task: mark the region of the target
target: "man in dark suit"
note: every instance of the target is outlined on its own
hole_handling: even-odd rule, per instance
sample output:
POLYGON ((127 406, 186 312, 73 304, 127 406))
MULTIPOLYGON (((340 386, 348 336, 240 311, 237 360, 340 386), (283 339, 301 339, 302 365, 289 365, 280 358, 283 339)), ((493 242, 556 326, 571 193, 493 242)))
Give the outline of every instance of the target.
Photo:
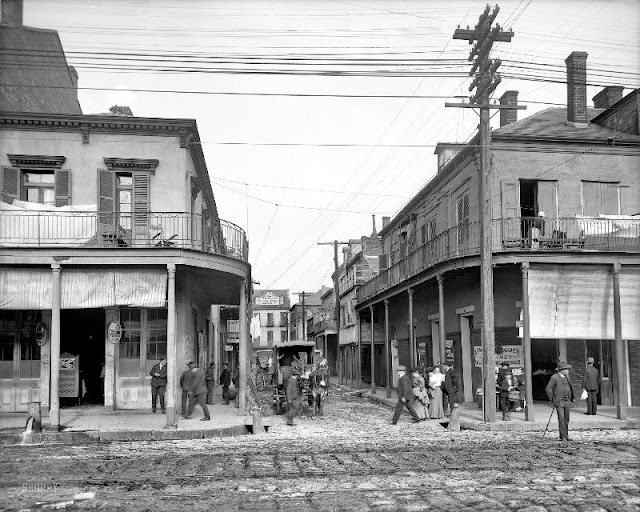
POLYGON ((213 404, 213 391, 215 383, 215 363, 211 362, 209 367, 207 369, 205 374, 205 378, 207 389, 207 395, 206 404, 213 404))
POLYGON ((200 421, 210 421, 210 416, 206 401, 207 390, 204 375, 194 363, 187 374, 186 374, 184 382, 189 399, 188 412, 184 419, 188 419, 192 414, 196 404, 200 405, 203 410, 204 416, 200 421))
POLYGON ((393 425, 397 424, 404 407, 406 407, 415 422, 421 421, 411 405, 415 399, 413 392, 413 386, 410 372, 406 372, 406 367, 401 365, 396 370, 401 374, 396 388, 398 400, 394 413, 392 421, 393 425))
POLYGON ((594 357, 588 357, 582 385, 587 392, 587 410, 586 415, 596 415, 597 407, 597 395, 599 391, 601 382, 599 371, 594 366, 594 357))
POLYGON ((444 364, 446 371, 445 370, 444 392, 446 393, 450 409, 452 411, 454 404, 458 404, 458 387, 459 389, 458 378, 454 371, 453 364, 444 364))
POLYGON ((294 419, 300 409, 300 400, 301 394, 299 381, 300 371, 297 367, 291 368, 291 373, 287 382, 285 392, 288 405, 287 416, 287 425, 294 426, 294 419))
POLYGON ((225 401, 225 405, 229 405, 230 398, 229 397, 229 389, 231 381, 231 375, 228 366, 229 366, 227 362, 224 362, 223 365, 223 371, 222 371, 219 379, 219 383, 222 387, 222 396, 225 401))
POLYGON ((182 374, 179 381, 182 392, 181 403, 181 415, 184 417, 187 413, 187 409, 188 389, 186 383, 185 385, 185 380, 194 364, 193 362, 187 363, 187 368, 182 374))
POLYGON ((166 360, 164 357, 158 364, 154 364, 150 372, 151 377, 152 405, 152 409, 153 413, 156 413, 156 409, 158 398, 159 398, 162 413, 165 413, 165 391, 167 383, 167 373, 166 360))
POLYGON ((556 368, 557 373, 552 376, 545 390, 549 400, 554 404, 557 412, 560 440, 563 441, 570 441, 568 434, 568 427, 571 407, 574 400, 574 393, 572 385, 568 375, 571 365, 561 361, 556 368))

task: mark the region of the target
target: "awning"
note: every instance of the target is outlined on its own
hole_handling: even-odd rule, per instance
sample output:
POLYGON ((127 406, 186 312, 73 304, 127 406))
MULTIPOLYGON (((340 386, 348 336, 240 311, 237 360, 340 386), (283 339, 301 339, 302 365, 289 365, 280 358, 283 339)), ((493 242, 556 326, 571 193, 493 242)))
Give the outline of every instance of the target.
MULTIPOLYGON (((101 268, 66 268, 61 269, 61 309, 79 309, 100 308, 117 306, 149 308, 166 306, 167 274, 164 269, 136 268, 109 269, 101 268)), ((50 310, 52 306, 52 288, 53 276, 50 268, 1 268, 0 273, 0 309, 23 310, 50 310)))
MULTIPOLYGON (((575 339, 614 339, 613 289, 613 270, 611 266, 599 265, 530 265, 529 278, 530 334, 532 338, 575 339)), ((622 266, 620 274, 620 293, 623 339, 640 339, 640 268, 636 267, 622 266)))

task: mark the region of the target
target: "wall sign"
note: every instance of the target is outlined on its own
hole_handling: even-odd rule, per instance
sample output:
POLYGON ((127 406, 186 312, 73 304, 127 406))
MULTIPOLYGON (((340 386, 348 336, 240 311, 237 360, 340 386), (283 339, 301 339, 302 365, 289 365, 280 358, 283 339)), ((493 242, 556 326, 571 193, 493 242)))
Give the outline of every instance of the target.
POLYGON ((116 344, 120 341, 122 334, 122 330, 121 326, 118 321, 112 321, 108 326, 108 339, 112 344, 116 344))
POLYGON ((38 346, 43 346, 46 340, 47 334, 47 327, 45 323, 41 321, 37 323, 35 330, 35 339, 38 346))

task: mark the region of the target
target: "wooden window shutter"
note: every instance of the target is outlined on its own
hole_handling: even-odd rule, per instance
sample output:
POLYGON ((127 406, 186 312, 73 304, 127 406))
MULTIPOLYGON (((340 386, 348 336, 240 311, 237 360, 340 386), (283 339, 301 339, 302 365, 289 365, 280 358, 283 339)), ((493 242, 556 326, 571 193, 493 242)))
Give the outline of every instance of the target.
POLYGON ((519 180, 508 179, 504 179, 500 181, 501 191, 501 205, 502 227, 502 238, 504 243, 508 244, 515 243, 519 244, 522 237, 521 230, 520 213, 520 185, 519 180))
POLYGON ((2 201, 11 204, 14 200, 19 198, 20 173, 20 169, 16 168, 2 166, 1 182, 1 197, 2 201))
POLYGON ((55 206, 57 207, 71 205, 71 171, 67 169, 58 169, 54 171, 55 179, 55 206))
POLYGON ((133 186, 133 204, 134 224, 136 233, 144 237, 148 236, 149 211, 150 201, 150 177, 149 173, 141 172, 132 172, 133 186))
POLYGON ((114 215, 115 180, 115 173, 102 169, 98 169, 98 202, 97 206, 98 210, 100 224, 113 225, 115 216, 114 215))

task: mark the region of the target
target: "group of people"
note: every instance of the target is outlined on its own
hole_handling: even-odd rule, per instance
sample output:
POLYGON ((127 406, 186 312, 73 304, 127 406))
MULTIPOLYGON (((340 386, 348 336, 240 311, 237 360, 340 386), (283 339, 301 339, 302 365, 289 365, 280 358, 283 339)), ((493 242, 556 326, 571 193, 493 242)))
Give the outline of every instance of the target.
POLYGON ((401 365, 397 369, 399 376, 398 383, 396 388, 398 399, 391 424, 397 424, 403 409, 407 409, 415 422, 423 421, 429 419, 438 419, 445 416, 447 405, 452 409, 458 402, 458 379, 452 364, 438 364, 431 368, 424 369, 417 367, 407 368, 401 365))
MULTIPOLYGON (((195 362, 189 362, 186 369, 180 377, 180 387, 182 391, 181 411, 183 419, 188 419, 192 415, 196 405, 200 405, 205 416, 200 421, 210 421, 210 415, 207 405, 213 405, 213 392, 215 384, 215 364, 211 363, 206 372, 202 373, 195 362)), ((166 413, 165 404, 165 396, 167 381, 167 359, 163 359, 151 368, 152 413, 156 413, 158 401, 162 412, 166 413)), ((228 362, 223 362, 222 371, 219 378, 219 383, 222 388, 222 397, 227 406, 230 402, 230 387, 232 382, 237 386, 238 374, 232 376, 228 362)))

